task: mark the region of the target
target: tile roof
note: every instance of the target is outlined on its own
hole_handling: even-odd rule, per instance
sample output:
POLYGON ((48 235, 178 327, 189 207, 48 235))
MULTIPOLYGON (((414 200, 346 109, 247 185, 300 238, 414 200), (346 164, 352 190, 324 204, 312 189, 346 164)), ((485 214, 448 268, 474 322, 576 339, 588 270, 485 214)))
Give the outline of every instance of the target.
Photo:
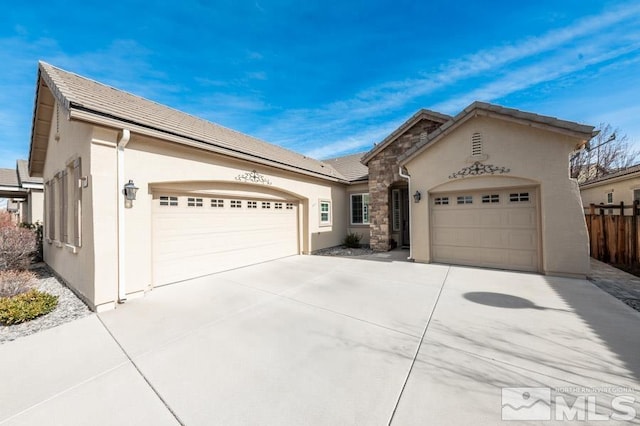
POLYGON ((20 186, 18 180, 17 174, 15 169, 6 169, 2 168, 0 171, 0 186, 4 186, 13 187, 19 188, 20 186))
POLYGON ((41 76, 59 101, 72 113, 76 111, 87 112, 96 117, 101 117, 121 122, 123 127, 132 124, 142 128, 162 133, 168 136, 174 136, 196 142, 203 148, 242 158, 248 156, 255 162, 262 163, 334 180, 346 180, 339 172, 322 162, 219 125, 160 104, 97 82, 67 71, 62 70, 44 62, 40 62, 41 76))
POLYGON ((602 176, 583 182, 579 185, 582 187, 598 183, 605 182, 609 180, 629 175, 636 174, 640 173, 640 164, 636 164, 638 165, 631 166, 621 170, 602 176))
POLYGON ((42 184, 44 180, 40 177, 33 177, 29 175, 28 168, 28 164, 27 160, 17 160, 17 173, 20 184, 26 183, 31 184, 42 184))
POLYGON ((324 162, 328 164, 344 176, 348 180, 351 182, 362 181, 368 180, 368 167, 361 163, 361 159, 367 152, 361 152, 355 154, 324 160, 324 162))
POLYGON ((377 154, 383 150, 409 129, 423 119, 434 121, 434 122, 445 123, 452 119, 451 116, 430 110, 425 109, 421 109, 402 124, 382 141, 374 145, 374 147, 363 155, 363 162, 366 164, 377 154))
POLYGON ((594 126, 586 125, 551 117, 504 107, 497 105, 476 101, 471 104, 450 120, 443 124, 424 139, 415 144, 399 157, 400 164, 404 164, 432 143, 472 117, 479 116, 487 116, 510 120, 518 122, 524 122, 537 127, 548 129, 582 139, 587 142, 598 133, 594 131, 594 126))

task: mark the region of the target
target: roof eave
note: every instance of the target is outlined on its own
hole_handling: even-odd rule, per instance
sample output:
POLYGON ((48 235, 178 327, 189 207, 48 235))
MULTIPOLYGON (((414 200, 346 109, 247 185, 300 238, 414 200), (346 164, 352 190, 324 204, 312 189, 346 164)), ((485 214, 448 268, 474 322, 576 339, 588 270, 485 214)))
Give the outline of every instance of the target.
POLYGON ((426 118, 434 119, 434 121, 441 121, 442 125, 452 118, 444 114, 434 112, 429 110, 421 109, 402 124, 381 142, 377 144, 361 158, 361 163, 365 165, 376 155, 392 143, 412 126, 418 123, 421 119, 426 118))
POLYGON ((559 126, 519 117, 515 117, 508 114, 496 112, 488 108, 483 107, 484 103, 474 102, 449 121, 445 123, 428 137, 423 143, 417 145, 398 158, 399 165, 403 166, 426 149, 470 119, 480 116, 498 119, 512 122, 561 134, 578 139, 582 142, 576 145, 586 144, 593 136, 597 134, 593 126, 581 125, 582 130, 574 130, 559 126))
MULTIPOLYGON (((205 141, 174 134, 137 123, 131 122, 113 117, 106 116, 100 112, 91 110, 77 105, 71 104, 69 115, 71 119, 86 122, 97 125, 118 129, 126 128, 135 133, 142 135, 197 148, 227 156, 297 173, 321 179, 340 183, 347 184, 348 180, 339 176, 332 176, 293 166, 250 154, 244 153, 219 146, 212 142, 205 141)), ((336 173, 331 167, 332 171, 336 173)))

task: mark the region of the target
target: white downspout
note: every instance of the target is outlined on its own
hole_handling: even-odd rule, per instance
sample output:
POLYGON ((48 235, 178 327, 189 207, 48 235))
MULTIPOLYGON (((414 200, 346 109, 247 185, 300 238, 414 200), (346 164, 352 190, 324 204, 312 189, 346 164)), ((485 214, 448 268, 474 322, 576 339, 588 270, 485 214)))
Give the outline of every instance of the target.
MULTIPOLYGON (((402 166, 399 166, 399 176, 407 180, 409 189, 408 194, 411 198, 411 178, 409 174, 404 174, 402 166)), ((410 233, 413 229, 412 218, 412 203, 409 199, 409 223, 410 233)), ((411 243, 409 247, 410 251, 408 259, 409 261, 413 261, 413 237, 410 240, 411 243)))
POLYGON ((118 275, 118 303, 124 303, 126 299, 125 256, 125 202, 124 191, 125 179, 124 156, 125 148, 130 139, 130 131, 127 129, 123 129, 122 134, 118 141, 117 148, 117 180, 118 202, 118 275))

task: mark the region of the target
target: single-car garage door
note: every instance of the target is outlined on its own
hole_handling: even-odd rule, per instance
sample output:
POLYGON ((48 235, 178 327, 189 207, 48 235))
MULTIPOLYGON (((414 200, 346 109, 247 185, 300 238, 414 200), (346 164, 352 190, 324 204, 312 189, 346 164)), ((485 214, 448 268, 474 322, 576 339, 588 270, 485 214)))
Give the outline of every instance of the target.
POLYGON ((153 201, 153 262, 154 284, 161 285, 283 257, 298 254, 298 204, 294 201, 279 201, 260 199, 155 194, 153 201))
POLYGON ((432 257, 436 262, 528 271, 539 271, 539 246, 537 192, 535 188, 517 188, 513 189, 476 191, 434 194, 430 196, 432 257))

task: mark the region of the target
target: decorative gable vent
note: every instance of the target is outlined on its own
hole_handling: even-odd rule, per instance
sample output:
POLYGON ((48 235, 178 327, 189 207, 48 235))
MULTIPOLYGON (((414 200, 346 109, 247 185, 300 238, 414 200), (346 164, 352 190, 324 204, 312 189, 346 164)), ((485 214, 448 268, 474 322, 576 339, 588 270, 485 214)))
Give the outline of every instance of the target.
POLYGON ((419 141, 422 143, 424 143, 427 139, 428 135, 426 131, 424 131, 420 133, 419 137, 419 141))
POLYGON ((471 153, 474 157, 483 155, 482 154, 482 139, 481 134, 476 132, 477 133, 473 133, 471 140, 471 153))

